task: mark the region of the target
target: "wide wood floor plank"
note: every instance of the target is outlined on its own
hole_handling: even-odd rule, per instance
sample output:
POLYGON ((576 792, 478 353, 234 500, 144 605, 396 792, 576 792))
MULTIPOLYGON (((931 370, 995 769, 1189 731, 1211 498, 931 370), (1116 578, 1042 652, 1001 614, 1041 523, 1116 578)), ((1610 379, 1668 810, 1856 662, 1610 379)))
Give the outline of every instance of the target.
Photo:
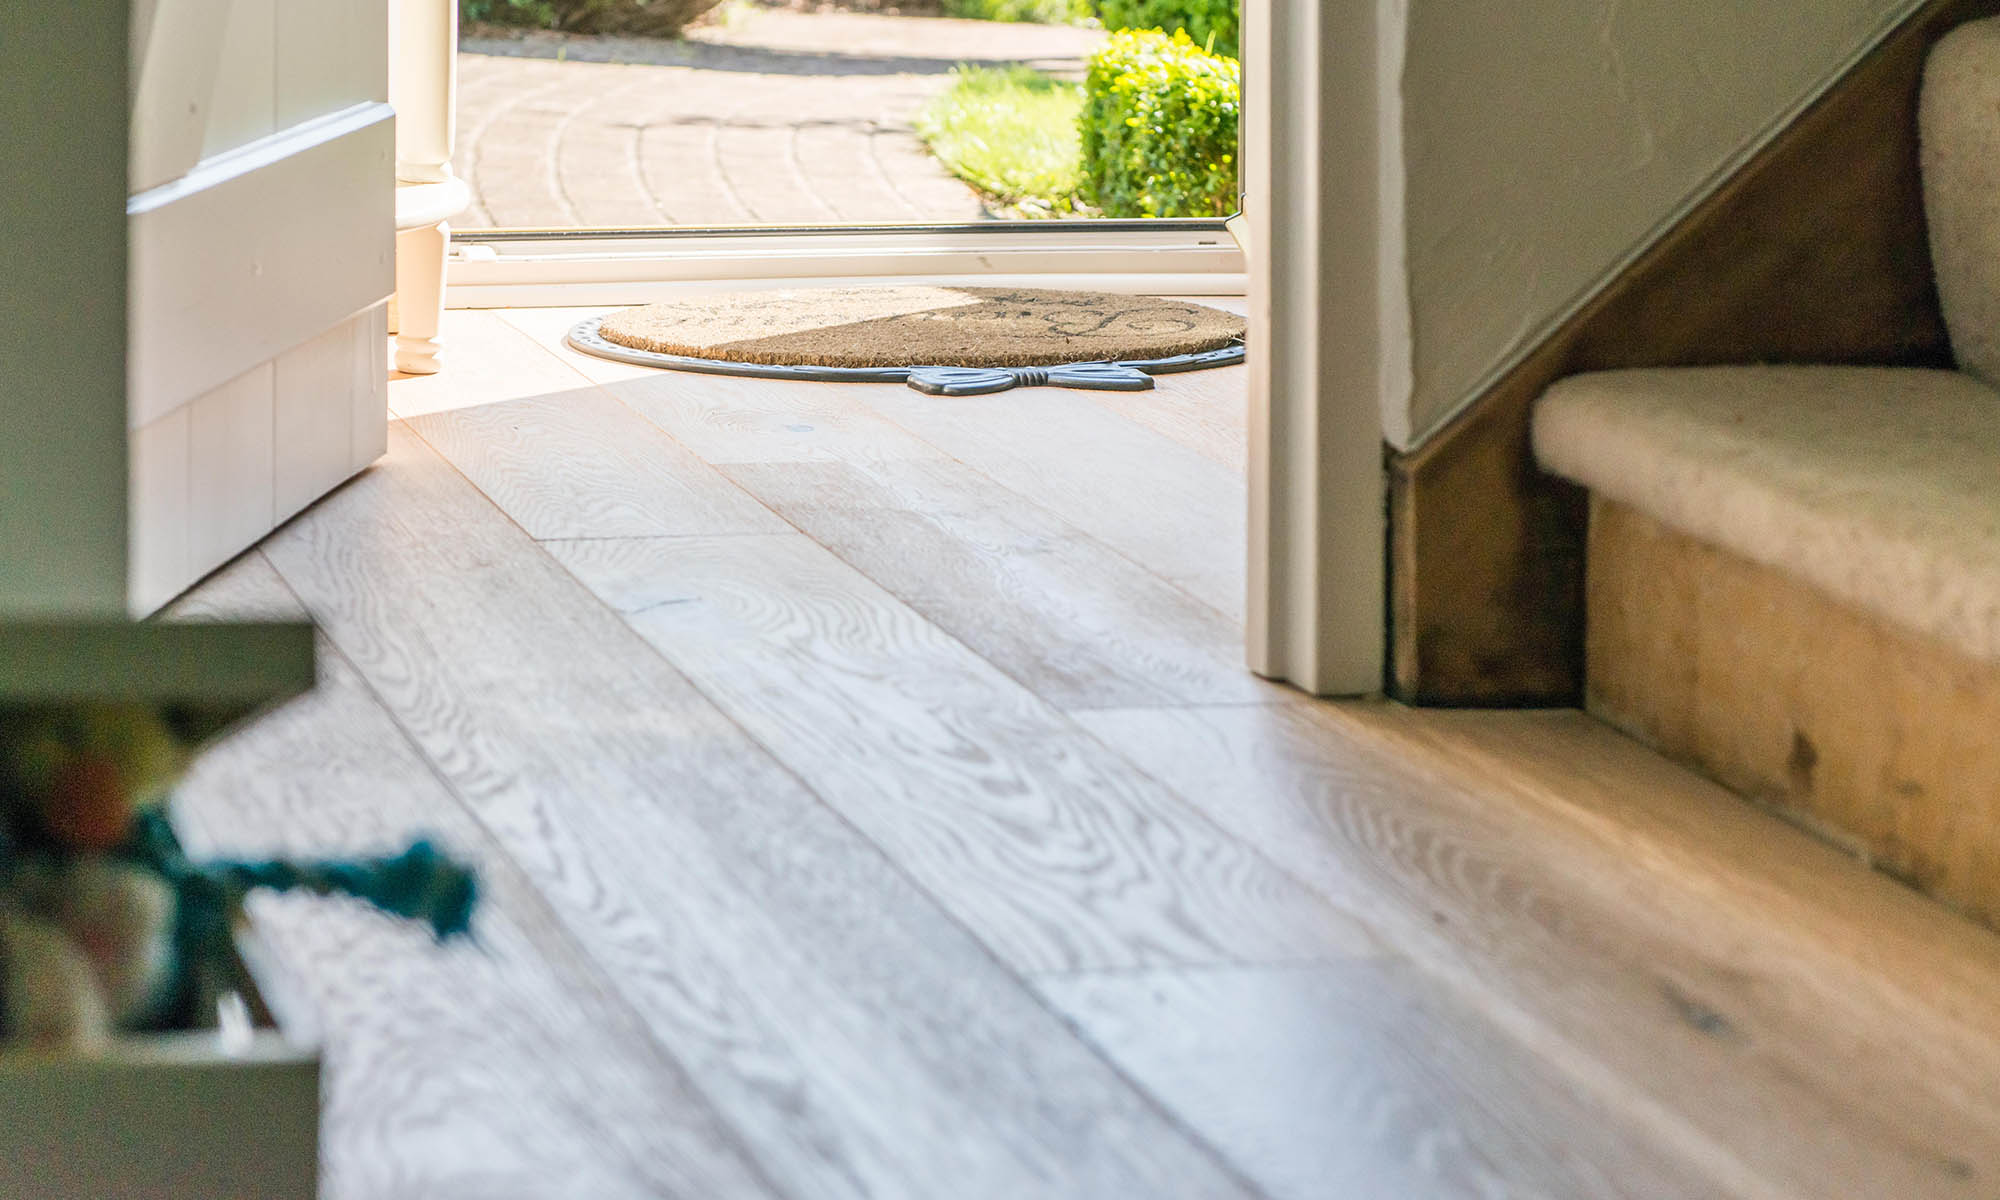
MULTIPOLYGON (((179 792, 176 821, 196 852, 314 857, 389 852, 417 834, 433 837, 479 866, 483 896, 476 918, 476 942, 437 946, 419 929, 342 901, 260 896, 251 904, 256 930, 321 1015, 329 1041, 323 1155, 327 1200, 548 1197, 708 1199, 770 1195, 729 1132, 597 971, 582 960, 533 887, 432 774, 336 649, 323 645, 318 689, 232 736, 206 753, 179 792)), ((181 620, 296 615, 296 603, 254 551, 180 601, 173 614, 181 620)))
POLYGON ((1249 1193, 1080 1042, 956 923, 713 707, 414 436, 395 429, 390 458, 280 532, 266 552, 404 729, 544 896, 555 914, 744 1140, 765 1173, 794 1197, 1232 1197, 1249 1193))
MULTIPOLYGON (((1070 393, 1073 399, 1085 399, 1178 443, 1239 475, 1245 471, 1247 459, 1247 367, 1234 367, 1158 377, 1155 390, 1136 393, 1102 392, 1070 393)), ((577 322, 610 310, 599 308, 504 309, 496 315, 553 351, 582 374, 604 384, 657 376, 659 369, 635 366, 587 355, 569 348, 564 339, 577 322)), ((1245 307, 1239 297, 1192 297, 1187 301, 1241 313, 1245 307)))
POLYGON ((593 385, 570 391, 448 410, 409 419, 412 428, 536 538, 562 538, 782 532, 790 526, 658 429, 593 385))
POLYGON ((777 757, 788 764, 1018 969, 1028 971, 1163 964, 1287 960, 1372 944, 1365 932, 1184 806, 1056 712, 807 538, 806 537, 549 542, 549 550, 777 757))
MULTIPOLYGON (((1064 708, 1267 701, 1279 692, 1243 667, 1240 628, 1233 621, 1029 500, 866 414, 854 400, 871 389, 641 372, 603 375, 609 381, 645 379, 615 390, 669 433, 723 462, 722 471, 865 574, 1048 700, 1064 708), (764 451, 779 457, 775 462, 739 461, 764 451)), ((640 494, 675 468, 668 462, 650 470, 607 446, 593 425, 624 426, 579 406, 549 415, 576 427, 519 440, 504 423, 462 430, 446 453, 463 468, 486 457, 506 457, 511 491, 487 486, 483 472, 473 476, 516 520, 540 529, 535 492, 560 490, 576 470, 563 460, 580 453, 624 474, 613 494, 640 494), (508 451, 514 441, 550 450, 529 457, 508 451)), ((511 311, 507 319, 552 344, 589 309, 511 311)), ((603 361, 566 351, 588 373, 603 361)))
POLYGON ((1844 1197, 1988 1197, 2000 1179, 2000 1091, 2000 941, 1937 909, 1920 913, 1886 881, 1772 819, 1746 828, 1741 802, 1656 759, 1645 775, 1637 748, 1572 714, 1574 742, 1540 747, 1542 779, 1516 763, 1524 749, 1468 751, 1482 725, 1547 721, 1536 714, 1428 714, 1383 705, 1301 705, 1080 715, 1080 719, 1223 823, 1380 927, 1390 941, 1463 990, 1493 1019, 1615 1111, 1638 1113, 1687 1162, 1716 1179, 1720 1194, 1844 1197), (1640 788, 1702 813, 1701 818, 1627 820, 1640 788), (1690 827, 1709 823, 1747 845, 1727 857, 1690 827), (1793 857, 1809 864, 1817 881, 1773 889, 1793 857), (1889 958, 1878 958, 1868 939, 1879 932, 1889 958), (1594 771, 1571 767, 1594 753, 1594 771))
POLYGON ((873 391, 906 390, 901 384, 830 384, 719 377, 618 363, 571 349, 562 339, 576 321, 603 309, 510 310, 505 316, 512 325, 576 371, 607 386, 607 390, 711 464, 832 461, 864 462, 943 458, 942 452, 869 411, 860 398, 873 391))
POLYGON ((728 476, 836 555, 1052 704, 1065 709, 1273 701, 1285 691, 1254 677, 1243 663, 1242 631, 1235 623, 1068 524, 959 464, 922 461, 880 464, 741 464, 724 468, 728 476))
POLYGON ((567 346, 567 332, 584 319, 617 310, 603 306, 588 307, 556 307, 495 310, 499 317, 549 350, 580 373, 600 384, 659 375, 661 369, 628 364, 583 353, 567 346))
POLYGON ((507 324, 497 313, 483 310, 446 310, 441 333, 441 371, 427 376, 392 374, 388 403, 393 415, 403 418, 484 405, 521 397, 565 393, 590 384, 590 379, 533 339, 507 324))
POLYGON ((831 384, 731 378, 683 372, 658 371, 643 377, 605 385, 612 394, 680 441, 705 461, 718 465, 749 462, 860 461, 944 458, 946 453, 870 410, 865 401, 870 394, 909 390, 898 384, 831 384))
POLYGON ((1043 506, 1240 623, 1244 615, 1247 495, 1243 475, 1169 438, 1145 429, 1073 392, 1054 388, 1019 389, 989 397, 933 398, 899 386, 852 390, 856 401, 994 481, 1043 506))
POLYGON ((1155 389, 1142 392, 1088 392, 1089 398, 1103 408, 1178 443, 1240 476, 1248 470, 1248 366, 1236 366, 1157 377, 1155 389))
POLYGON ((1040 980, 1038 988, 1119 1065, 1246 1172, 1274 1200, 1324 1200, 1329 1197, 1422 1197, 1426 1200, 1528 1195, 1556 1200, 1706 1200, 1721 1194, 1713 1181, 1694 1177, 1643 1134, 1578 1094, 1569 1081, 1405 963, 1369 960, 1307 967, 1214 969, 1092 974, 1040 980))

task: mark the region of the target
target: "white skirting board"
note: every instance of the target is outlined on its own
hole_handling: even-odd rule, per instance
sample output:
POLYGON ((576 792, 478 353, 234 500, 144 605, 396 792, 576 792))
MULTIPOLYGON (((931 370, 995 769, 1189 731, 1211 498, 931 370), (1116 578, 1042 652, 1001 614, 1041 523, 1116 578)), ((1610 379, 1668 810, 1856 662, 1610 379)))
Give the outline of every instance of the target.
POLYGON ((149 614, 386 452, 387 310, 378 304, 154 418, 131 432, 130 608, 135 617, 149 614))

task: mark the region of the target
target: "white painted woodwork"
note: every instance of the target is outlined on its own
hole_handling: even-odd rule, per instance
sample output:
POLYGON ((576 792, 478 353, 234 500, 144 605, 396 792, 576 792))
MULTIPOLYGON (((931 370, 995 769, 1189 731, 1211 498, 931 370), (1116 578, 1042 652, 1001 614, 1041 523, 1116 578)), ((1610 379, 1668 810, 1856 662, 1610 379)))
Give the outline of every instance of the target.
POLYGON ((159 0, 132 0, 127 9, 129 20, 129 33, 128 70, 132 78, 136 80, 142 49, 150 44, 152 26, 159 6, 159 0))
POLYGON ((134 612, 149 613, 381 455, 386 437, 386 347, 383 309, 378 305, 131 432, 131 506, 130 599, 134 612))
POLYGON ((207 391, 386 298, 393 286, 390 160, 393 133, 392 112, 381 104, 362 104, 207 163, 176 182, 131 198, 131 404, 133 424, 144 424, 194 395, 207 391))
POLYGON ((200 153, 204 160, 234 150, 275 132, 276 67, 274 49, 278 0, 232 0, 223 30, 223 49, 212 85, 209 112, 200 153))
POLYGON ((191 573, 197 577, 218 566, 274 526, 273 485, 273 365, 266 362, 189 404, 189 548, 191 573))
POLYGON ((1001 222, 975 231, 915 228, 888 231, 848 229, 765 236, 668 233, 587 244, 557 238, 467 245, 448 266, 449 304, 461 308, 608 306, 678 299, 702 290, 912 283, 946 286, 1059 287, 1146 295, 1243 296, 1246 288, 1245 255, 1227 231, 1177 227, 1100 229, 1097 222, 1001 222))
POLYGON ((282 522, 386 452, 386 337, 383 308, 377 307, 276 359, 273 397, 274 459, 273 488, 274 522, 282 522))
POLYGON ((398 311, 396 370, 411 374, 433 374, 439 370, 440 335, 444 306, 444 268, 449 246, 449 224, 441 221, 433 225, 398 231, 396 241, 396 300, 398 311))
POLYGON ((167 602, 194 575, 190 572, 189 443, 190 410, 184 407, 130 433, 130 559, 127 584, 133 609, 147 612, 167 602))
POLYGON ((199 163, 206 140, 212 99, 221 67, 232 0, 153 0, 143 40, 130 43, 131 97, 128 191, 136 193, 162 185, 187 173, 199 163))
POLYGON ((387 100, 388 6, 380 0, 311 4, 282 0, 141 0, 130 39, 132 148, 124 242, 129 243, 127 386, 121 412, 130 482, 124 609, 148 613, 381 454, 386 438, 384 303, 394 287, 395 122, 387 100))
POLYGON ((1401 268, 1387 259, 1380 230, 1400 220, 1400 195, 1393 183, 1400 149, 1386 132, 1401 69, 1394 38, 1376 38, 1402 20, 1397 0, 1270 0, 1245 6, 1246 109, 1246 143, 1271 151, 1246 155, 1251 321, 1247 651, 1253 670, 1322 695, 1378 692, 1383 673, 1385 519, 1379 396, 1396 374, 1397 299, 1382 283, 1401 268))
POLYGON ((358 317, 367 327, 357 334, 356 357, 353 363, 349 399, 351 415, 350 433, 351 463, 356 471, 387 453, 387 308, 386 304, 358 317))
POLYGON ((457 9, 455 0, 393 0, 390 49, 389 100, 399 113, 396 149, 398 181, 437 184, 453 177, 450 164, 455 134, 457 9))
POLYGON ((392 0, 389 90, 397 114, 395 219, 396 223, 396 369, 409 374, 432 374, 438 371, 450 222, 471 203, 469 189, 453 175, 456 97, 457 0, 392 0))
POLYGON ((385 8, 381 0, 345 0, 323 3, 282 0, 277 7, 275 36, 276 128, 288 128, 341 110, 359 102, 388 102, 385 8))

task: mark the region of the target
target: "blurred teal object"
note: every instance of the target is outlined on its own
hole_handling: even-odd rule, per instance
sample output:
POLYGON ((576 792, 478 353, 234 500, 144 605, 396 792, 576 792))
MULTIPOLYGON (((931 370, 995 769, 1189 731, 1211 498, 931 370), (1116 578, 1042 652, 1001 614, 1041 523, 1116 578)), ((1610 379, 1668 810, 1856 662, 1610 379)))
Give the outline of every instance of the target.
POLYGON ((195 861, 188 857, 161 809, 140 814, 124 856, 166 878, 176 894, 175 943, 179 965, 176 984, 162 1001, 156 1020, 160 1027, 172 1027, 187 1015, 204 973, 230 960, 233 953, 232 927, 247 894, 256 890, 352 896, 392 915, 424 922, 438 940, 470 936, 470 924, 479 891, 475 871, 437 850, 429 841, 419 839, 398 855, 374 858, 336 859, 297 862, 276 859, 195 861))

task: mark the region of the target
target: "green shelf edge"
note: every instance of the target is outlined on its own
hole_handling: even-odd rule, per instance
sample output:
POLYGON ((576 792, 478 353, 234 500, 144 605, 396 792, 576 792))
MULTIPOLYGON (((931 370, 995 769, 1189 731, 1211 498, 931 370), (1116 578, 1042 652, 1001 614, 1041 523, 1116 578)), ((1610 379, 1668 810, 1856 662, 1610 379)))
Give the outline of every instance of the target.
POLYGON ((309 622, 166 623, 107 620, 0 622, 0 705, 78 700, 199 703, 207 707, 237 709, 242 716, 311 690, 316 680, 314 626, 309 622))

